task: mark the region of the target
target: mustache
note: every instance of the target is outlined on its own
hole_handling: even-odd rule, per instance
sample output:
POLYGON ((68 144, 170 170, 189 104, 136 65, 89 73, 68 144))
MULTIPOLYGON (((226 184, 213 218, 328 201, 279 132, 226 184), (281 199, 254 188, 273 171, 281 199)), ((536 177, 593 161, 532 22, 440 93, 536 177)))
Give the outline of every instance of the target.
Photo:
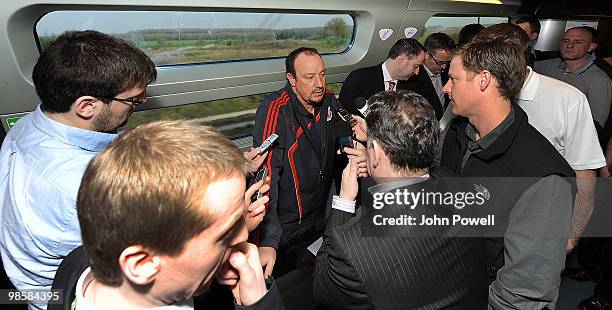
POLYGON ((321 92, 325 90, 325 87, 319 87, 315 88, 312 92, 312 93, 321 92))

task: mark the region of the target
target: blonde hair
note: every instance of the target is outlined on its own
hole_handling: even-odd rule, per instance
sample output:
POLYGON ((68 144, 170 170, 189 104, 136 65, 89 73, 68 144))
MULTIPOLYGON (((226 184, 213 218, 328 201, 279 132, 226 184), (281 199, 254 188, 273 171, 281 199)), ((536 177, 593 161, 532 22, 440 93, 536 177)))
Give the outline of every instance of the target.
POLYGON ((140 126, 122 135, 106 149, 96 156, 89 165, 84 175, 77 199, 77 207, 84 248, 96 279, 108 285, 119 286, 122 281, 122 274, 117 262, 122 250, 132 245, 141 245, 159 254, 176 255, 181 252, 186 242, 211 225, 216 211, 201 205, 201 201, 208 185, 217 180, 226 179, 238 173, 245 175, 246 163, 241 151, 230 141, 212 128, 190 121, 159 121, 140 126))

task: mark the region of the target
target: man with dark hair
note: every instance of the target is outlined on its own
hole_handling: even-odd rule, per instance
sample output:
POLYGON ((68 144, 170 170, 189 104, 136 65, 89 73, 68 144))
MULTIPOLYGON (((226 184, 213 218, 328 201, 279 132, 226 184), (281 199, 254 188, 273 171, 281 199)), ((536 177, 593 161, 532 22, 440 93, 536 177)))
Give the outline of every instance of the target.
MULTIPOLYGON (((316 302, 328 309, 483 309, 486 304, 487 286, 482 244, 479 238, 448 238, 445 229, 438 229, 434 235, 425 235, 418 227, 397 226, 373 236, 367 235, 366 223, 376 216, 372 206, 362 206, 356 209, 358 162, 356 158, 352 158, 343 173, 339 196, 333 196, 332 210, 321 248, 318 252, 313 293, 316 302)), ((367 190, 371 193, 394 193, 398 190, 417 192, 424 190, 436 191, 441 178, 454 175, 441 167, 430 171, 438 137, 438 126, 433 109, 423 96, 402 90, 395 92, 383 92, 376 94, 369 99, 369 112, 366 117, 367 147, 367 168, 376 185, 367 190)), ((382 211, 383 217, 396 218, 410 209, 389 204, 382 211)), ((435 206, 426 205, 425 214, 435 206)))
POLYGON ((596 39, 593 35, 592 27, 575 27, 567 30, 564 35, 560 43, 560 50, 561 58, 540 61, 536 62, 534 68, 536 72, 540 73, 565 82, 575 87, 584 93, 588 100, 596 127, 603 128, 607 119, 609 113, 612 100, 612 81, 605 72, 595 65, 590 54, 597 46, 596 39))
MULTIPOLYGON (((256 247, 246 242, 247 230, 244 215, 251 205, 250 197, 262 184, 253 186, 245 194, 245 172, 248 168, 244 157, 233 143, 212 128, 188 121, 159 121, 140 126, 122 135, 93 159, 84 174, 77 201, 77 211, 82 234, 83 246, 90 267, 79 275, 75 291, 75 309, 193 309, 192 297, 204 293, 216 277, 220 283, 230 285, 237 304, 250 309, 278 309, 282 306, 275 283, 270 279, 268 292, 256 247)), ((253 204, 263 204, 266 200, 261 199, 253 204)))
POLYGON ((460 46, 470 42, 475 36, 483 30, 486 28, 484 26, 480 24, 475 23, 473 24, 469 24, 463 27, 460 31, 458 35, 458 45, 460 46))
POLYGON ((538 38, 541 26, 539 20, 533 16, 525 16, 518 19, 513 23, 518 26, 527 34, 529 42, 529 52, 527 62, 529 66, 533 67, 535 61, 541 59, 541 55, 539 58, 540 51, 533 50, 533 44, 538 38))
POLYGON ((338 118, 335 112, 339 106, 332 92, 326 89, 326 69, 322 58, 315 48, 300 47, 289 54, 286 59, 286 75, 288 82, 286 86, 264 99, 257 111, 253 139, 254 146, 258 146, 273 133, 280 137, 269 153, 264 165, 268 170, 271 179, 270 199, 264 219, 252 237, 258 244, 266 276, 271 275, 276 259, 276 253, 283 255, 298 252, 305 248, 305 244, 314 241, 323 229, 325 207, 331 186, 333 165, 336 152, 334 124, 338 118))
POLYGON ((451 61, 449 81, 444 88, 452 102, 453 114, 460 115, 451 122, 442 142, 441 166, 448 168, 462 176, 471 177, 481 177, 492 197, 492 203, 498 215, 507 225, 502 232, 503 238, 487 238, 487 264, 489 272, 489 307, 493 309, 555 309, 560 281, 560 273, 564 266, 567 239, 570 231, 573 202, 573 185, 563 177, 575 177, 573 170, 549 142, 535 128, 528 124, 526 112, 511 101, 520 91, 527 72, 524 51, 520 42, 513 38, 475 38, 472 42, 461 47, 451 61))
POLYGON ((0 199, 3 203, 2 218, 1 252, 4 266, 11 281, 19 289, 48 288, 51 284, 56 270, 64 256, 81 244, 80 230, 76 214, 77 191, 84 171, 90 159, 115 139, 115 130, 125 123, 136 107, 146 101, 146 87, 157 78, 155 65, 143 52, 126 41, 95 31, 76 31, 62 34, 43 51, 33 70, 33 79, 41 104, 35 111, 19 120, 5 138, 0 153, 1 168, 0 199))
POLYGON ((419 67, 423 63, 426 54, 424 47, 416 40, 412 38, 408 39, 400 39, 392 46, 385 61, 381 64, 369 67, 361 68, 351 72, 344 82, 339 96, 339 100, 343 107, 352 113, 358 115, 358 111, 354 103, 355 99, 360 97, 366 99, 378 92, 387 90, 408 89, 407 81, 410 77, 419 73, 419 67))
POLYGON ((426 50, 425 59, 419 70, 418 74, 411 77, 408 81, 409 89, 424 96, 434 109, 437 119, 440 120, 448 103, 448 98, 444 93, 442 89, 448 80, 448 67, 453 51, 455 48, 455 44, 451 37, 444 33, 433 33, 426 38, 424 45, 426 50))
POLYGON ((532 16, 525 16, 517 19, 514 23, 518 26, 523 30, 524 30, 528 37, 530 44, 537 40, 540 30, 541 26, 539 20, 532 16))

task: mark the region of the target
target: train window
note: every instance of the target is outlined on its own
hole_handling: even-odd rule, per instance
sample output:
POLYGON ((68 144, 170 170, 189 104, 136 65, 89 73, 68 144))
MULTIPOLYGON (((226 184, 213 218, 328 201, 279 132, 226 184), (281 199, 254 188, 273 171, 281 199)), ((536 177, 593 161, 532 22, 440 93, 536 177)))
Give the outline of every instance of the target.
POLYGON ((497 24, 502 23, 506 23, 510 22, 509 18, 507 17, 479 17, 479 23, 486 27, 497 24))
POLYGON ((151 57, 158 66, 275 57, 285 57, 291 50, 304 45, 317 48, 321 53, 342 53, 349 49, 353 38, 354 22, 352 16, 345 14, 302 14, 280 13, 226 12, 130 11, 54 11, 43 16, 37 23, 35 28, 39 46, 43 48, 60 34, 68 30, 80 30, 91 29, 114 35, 131 41, 151 57))
MULTIPOLYGON (((131 129, 141 124, 163 119, 194 119, 208 125, 212 126, 233 140, 251 135, 254 127, 256 109, 267 94, 259 94, 228 99, 224 99, 178 106, 163 108, 140 111, 133 113, 128 122, 125 126, 121 128, 122 131, 131 129)), ((341 89, 342 83, 333 83, 326 86, 337 95, 341 89)))
POLYGON ((234 98, 217 100, 178 106, 163 108, 140 111, 133 113, 128 122, 121 130, 129 130, 141 124, 148 123, 156 120, 187 119, 193 119, 207 125, 212 126, 230 138, 238 138, 251 135, 254 125, 255 115, 257 107, 267 94, 260 94, 234 98))
POLYGON ((419 40, 422 44, 426 37, 435 32, 442 32, 447 34, 452 37, 455 42, 458 42, 458 34, 462 27, 469 24, 479 23, 486 27, 492 25, 500 23, 505 23, 509 22, 509 17, 490 17, 468 16, 433 16, 427 20, 424 31, 421 34, 419 40))

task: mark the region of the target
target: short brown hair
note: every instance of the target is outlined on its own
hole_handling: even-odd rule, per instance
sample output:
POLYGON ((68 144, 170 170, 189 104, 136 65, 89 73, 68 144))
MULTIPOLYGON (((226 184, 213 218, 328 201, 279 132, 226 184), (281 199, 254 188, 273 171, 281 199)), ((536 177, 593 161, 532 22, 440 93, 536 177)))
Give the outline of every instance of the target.
POLYGON ((498 86, 498 90, 501 96, 510 100, 520 92, 525 78, 527 64, 525 58, 521 44, 518 40, 510 38, 479 38, 479 40, 475 40, 462 46, 457 52, 461 57, 465 69, 470 72, 477 74, 484 70, 488 70, 496 79, 498 86))
POLYGON ((240 150, 230 141, 212 128, 190 121, 158 121, 138 127, 124 134, 92 160, 85 172, 77 198, 77 209, 82 235, 83 245, 96 279, 107 285, 120 286, 123 278, 118 262, 121 252, 129 246, 139 245, 163 255, 176 255, 182 252, 185 243, 211 225, 218 210, 212 210, 200 204, 208 184, 226 178, 238 173, 245 174, 246 163, 240 150))
POLYGON ((501 23, 494 25, 490 26, 480 32, 473 40, 488 40, 500 38, 503 38, 511 40, 514 39, 520 44, 526 59, 531 55, 531 51, 530 42, 529 38, 526 32, 521 28, 515 24, 507 23, 501 23))

